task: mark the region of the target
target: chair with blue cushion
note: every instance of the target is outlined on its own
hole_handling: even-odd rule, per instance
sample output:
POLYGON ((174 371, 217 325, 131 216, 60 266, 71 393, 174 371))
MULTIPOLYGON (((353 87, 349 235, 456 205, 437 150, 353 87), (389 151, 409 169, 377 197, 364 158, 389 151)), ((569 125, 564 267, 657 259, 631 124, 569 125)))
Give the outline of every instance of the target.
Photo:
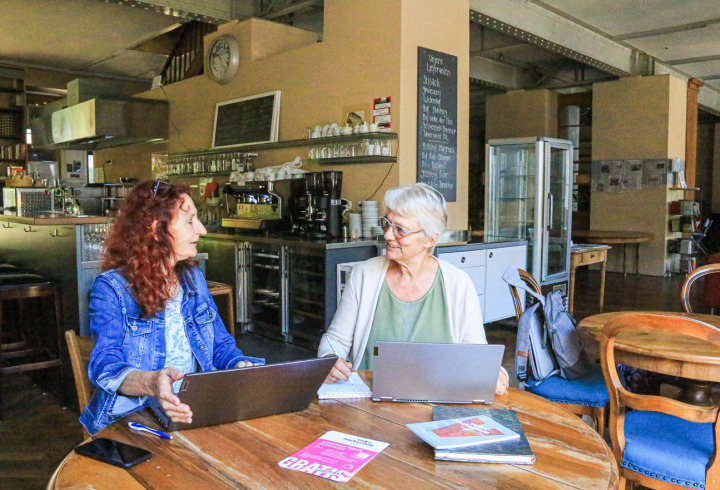
MULTIPOLYGON (((646 395, 630 392, 623 387, 615 367, 614 345, 616 337, 626 330, 665 331, 704 340, 720 348, 720 330, 708 324, 687 318, 652 314, 626 314, 617 317, 607 323, 602 332, 600 344, 601 363, 606 383, 610 391, 609 431, 612 443, 612 449, 620 467, 620 488, 624 488, 626 481, 630 480, 655 489, 682 488, 720 489, 720 464, 716 459, 716 449, 720 440, 720 431, 718 427, 719 403, 712 406, 697 406, 684 403, 667 397, 646 395)), ((661 351, 658 355, 658 362, 663 362, 661 351)))
MULTIPOLYGON (((529 375, 525 390, 554 402, 578 416, 586 415, 592 418, 598 433, 604 434, 609 396, 603 377, 601 368, 599 364, 590 364, 587 374, 576 380, 566 380, 558 374, 552 376, 539 383, 529 375)), ((538 294, 542 294, 540 286, 529 272, 518 269, 519 276, 530 288, 538 294)), ((522 313, 522 305, 518 291, 516 287, 509 285, 515 308, 518 322, 522 313)))

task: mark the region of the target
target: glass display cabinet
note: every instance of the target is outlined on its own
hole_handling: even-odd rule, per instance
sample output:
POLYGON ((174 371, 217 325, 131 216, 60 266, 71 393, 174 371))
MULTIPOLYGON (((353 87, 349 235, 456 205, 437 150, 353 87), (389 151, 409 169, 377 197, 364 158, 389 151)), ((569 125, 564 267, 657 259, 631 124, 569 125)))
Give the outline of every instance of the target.
POLYGON ((571 227, 572 145, 571 141, 540 137, 490 140, 486 146, 485 236, 494 238, 523 239, 528 241, 528 270, 542 286, 567 281, 569 277, 571 227))

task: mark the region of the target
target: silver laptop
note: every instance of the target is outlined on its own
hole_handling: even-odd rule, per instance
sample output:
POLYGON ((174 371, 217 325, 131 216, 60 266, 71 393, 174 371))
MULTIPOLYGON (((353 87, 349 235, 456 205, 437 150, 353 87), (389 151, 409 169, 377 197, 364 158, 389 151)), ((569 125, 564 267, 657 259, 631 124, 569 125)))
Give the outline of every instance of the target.
POLYGON ((317 391, 332 368, 338 357, 329 357, 237 369, 222 370, 189 374, 184 377, 178 396, 182 402, 189 405, 193 413, 192 423, 188 424, 172 422, 156 401, 150 407, 162 426, 169 431, 174 431, 232 422, 295 411, 305 410, 316 395, 317 391))
POLYGON ((373 369, 373 401, 429 402, 452 403, 479 403, 492 404, 496 386, 505 346, 500 345, 415 343, 375 341, 374 346, 373 369))

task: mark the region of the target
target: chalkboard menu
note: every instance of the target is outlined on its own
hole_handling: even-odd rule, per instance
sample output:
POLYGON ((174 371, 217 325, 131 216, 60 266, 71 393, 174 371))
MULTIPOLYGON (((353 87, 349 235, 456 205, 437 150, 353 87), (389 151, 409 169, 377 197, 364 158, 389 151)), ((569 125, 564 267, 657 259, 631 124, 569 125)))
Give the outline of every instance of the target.
POLYGON ((235 146, 269 142, 276 142, 278 138, 278 131, 280 100, 281 91, 274 91, 266 93, 228 101, 216 104, 215 119, 213 141, 213 147, 235 146))
POLYGON ((457 57, 418 46, 417 105, 417 181, 428 184, 440 192, 448 202, 457 201, 457 57))

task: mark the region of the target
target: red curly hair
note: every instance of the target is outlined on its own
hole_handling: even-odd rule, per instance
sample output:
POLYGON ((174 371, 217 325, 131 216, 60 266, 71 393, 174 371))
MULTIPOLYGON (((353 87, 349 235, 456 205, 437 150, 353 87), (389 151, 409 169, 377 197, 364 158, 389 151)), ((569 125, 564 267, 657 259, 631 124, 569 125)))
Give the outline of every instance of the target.
MULTIPOLYGON (((141 309, 143 317, 152 316, 165 309, 166 302, 172 299, 175 287, 170 268, 174 260, 173 239, 169 229, 185 194, 190 194, 187 186, 174 184, 163 181, 145 181, 132 188, 111 227, 108 238, 104 245, 105 249, 102 270, 118 269, 129 282, 135 298, 141 309)), ((178 261, 174 266, 174 273, 180 278, 184 269, 196 265, 195 261, 178 261)))

